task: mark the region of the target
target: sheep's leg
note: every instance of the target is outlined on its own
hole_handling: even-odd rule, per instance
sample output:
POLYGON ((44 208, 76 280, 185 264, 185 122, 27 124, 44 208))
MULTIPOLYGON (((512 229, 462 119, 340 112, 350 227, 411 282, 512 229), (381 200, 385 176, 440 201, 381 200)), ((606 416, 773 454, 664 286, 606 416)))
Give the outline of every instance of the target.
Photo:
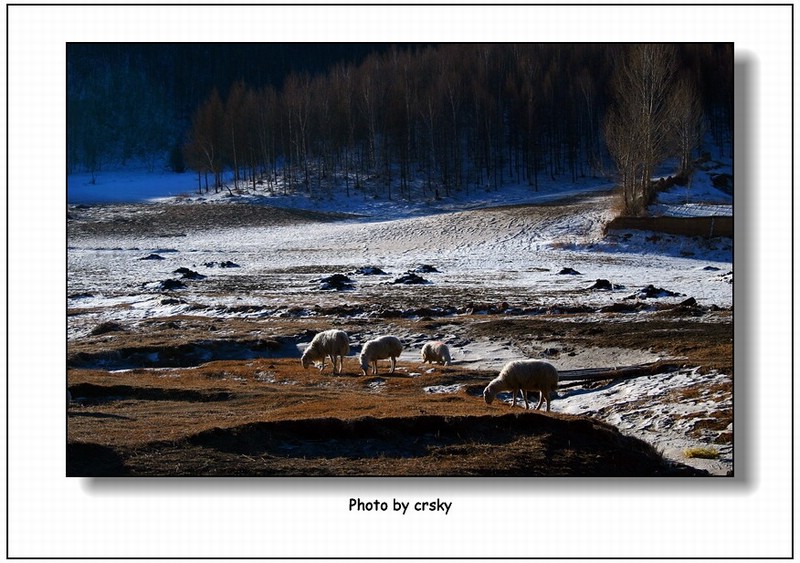
POLYGON ((515 407, 517 398, 518 389, 514 388, 512 390, 512 401, 511 408, 515 407))
POLYGON ((528 398, 528 393, 527 389, 521 389, 521 391, 525 405, 525 409, 527 410, 529 409, 528 398))
MULTIPOLYGON (((537 404, 535 408, 535 410, 539 410, 545 398, 545 392, 542 390, 539 391, 540 395, 539 401, 537 404)), ((548 400, 547 410, 549 411, 549 402, 548 400)))
POLYGON ((391 363, 391 368, 390 373, 394 373, 396 365, 396 359, 395 357, 391 357, 390 359, 391 363))

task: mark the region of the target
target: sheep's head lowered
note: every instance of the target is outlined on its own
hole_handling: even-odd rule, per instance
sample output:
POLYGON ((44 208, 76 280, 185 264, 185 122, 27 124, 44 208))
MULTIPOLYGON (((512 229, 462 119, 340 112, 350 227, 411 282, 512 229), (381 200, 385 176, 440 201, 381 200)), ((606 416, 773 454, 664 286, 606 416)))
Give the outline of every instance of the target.
POLYGON ((496 393, 490 383, 483 391, 483 397, 486 404, 489 405, 492 403, 495 397, 496 393))

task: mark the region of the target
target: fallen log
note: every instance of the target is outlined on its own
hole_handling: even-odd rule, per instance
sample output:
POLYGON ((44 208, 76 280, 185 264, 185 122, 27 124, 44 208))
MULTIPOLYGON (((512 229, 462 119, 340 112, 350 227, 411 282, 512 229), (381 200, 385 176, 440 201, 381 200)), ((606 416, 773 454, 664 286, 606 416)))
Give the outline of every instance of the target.
POLYGON ((629 366, 594 368, 567 370, 559 370, 559 382, 572 381, 591 381, 632 378, 657 374, 676 370, 681 368, 682 366, 674 361, 659 360, 654 362, 629 366))

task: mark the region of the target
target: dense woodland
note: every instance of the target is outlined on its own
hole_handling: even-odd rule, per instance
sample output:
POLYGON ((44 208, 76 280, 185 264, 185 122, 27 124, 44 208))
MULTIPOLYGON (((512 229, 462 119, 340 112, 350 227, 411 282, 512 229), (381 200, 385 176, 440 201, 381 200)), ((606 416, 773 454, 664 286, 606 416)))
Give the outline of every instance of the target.
POLYGON ((159 162, 168 154, 174 171, 193 170, 199 191, 222 189, 222 172, 233 172, 233 189, 331 191, 350 196, 369 187, 373 195, 402 198, 447 196, 453 191, 497 188, 509 182, 527 182, 535 191, 544 177, 572 181, 584 176, 613 175, 621 186, 627 212, 640 213, 647 201, 651 175, 658 164, 674 158, 676 175, 688 176, 704 135, 730 155, 733 124, 733 53, 731 44, 594 44, 296 45, 292 46, 264 45, 144 45, 98 49, 92 45, 71 45, 68 51, 68 170, 96 170, 111 163, 139 157, 159 162))

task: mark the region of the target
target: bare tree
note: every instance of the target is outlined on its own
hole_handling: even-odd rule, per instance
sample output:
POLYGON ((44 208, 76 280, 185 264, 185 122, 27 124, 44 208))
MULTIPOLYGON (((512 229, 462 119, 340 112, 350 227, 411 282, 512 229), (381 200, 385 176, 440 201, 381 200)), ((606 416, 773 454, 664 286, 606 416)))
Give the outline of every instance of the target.
POLYGON ((673 133, 680 164, 678 174, 681 178, 688 178, 691 172, 693 151, 699 146, 703 130, 703 118, 702 101, 693 82, 688 75, 684 74, 675 84, 670 102, 673 133))
POLYGON ((672 137, 672 122, 669 103, 677 66, 677 51, 674 45, 652 44, 637 44, 628 47, 617 63, 612 86, 614 98, 606 120, 606 137, 609 150, 619 169, 622 183, 625 212, 631 214, 640 214, 644 212, 651 196, 651 179, 655 166, 670 153, 672 137))
POLYGON ((358 109, 367 127, 366 147, 366 169, 372 169, 376 163, 376 139, 378 135, 377 112, 378 98, 376 80, 381 71, 380 64, 375 56, 371 56, 360 68, 357 97, 358 103, 358 109))
POLYGON ((302 164, 304 176, 303 184, 310 190, 309 169, 309 145, 308 138, 312 101, 311 78, 308 73, 291 74, 285 82, 283 95, 288 112, 289 132, 289 140, 296 156, 296 161, 298 165, 302 164))
MULTIPOLYGON (((198 108, 192 119, 192 127, 189 140, 185 148, 185 157, 190 167, 201 173, 210 172, 214 174, 214 183, 215 191, 221 187, 221 176, 223 165, 223 158, 222 141, 224 134, 224 110, 222 102, 216 89, 214 89, 208 99, 198 108)), ((207 181, 206 182, 206 190, 208 190, 207 181)))
MULTIPOLYGON (((331 76, 334 105, 335 124, 334 131, 337 138, 335 144, 337 149, 344 152, 342 159, 346 196, 350 198, 350 177, 353 170, 352 163, 352 155, 355 151, 356 133, 358 126, 357 112, 355 111, 354 70, 350 65, 339 64, 334 69, 331 76)), ((359 168, 355 167, 356 186, 359 182, 359 168)))
POLYGON ((233 168, 234 187, 238 190, 238 183, 241 177, 240 171, 243 149, 246 144, 246 136, 249 131, 248 117, 245 112, 246 88, 245 84, 240 81, 233 84, 228 95, 224 108, 224 129, 223 138, 226 164, 230 164, 233 168))

